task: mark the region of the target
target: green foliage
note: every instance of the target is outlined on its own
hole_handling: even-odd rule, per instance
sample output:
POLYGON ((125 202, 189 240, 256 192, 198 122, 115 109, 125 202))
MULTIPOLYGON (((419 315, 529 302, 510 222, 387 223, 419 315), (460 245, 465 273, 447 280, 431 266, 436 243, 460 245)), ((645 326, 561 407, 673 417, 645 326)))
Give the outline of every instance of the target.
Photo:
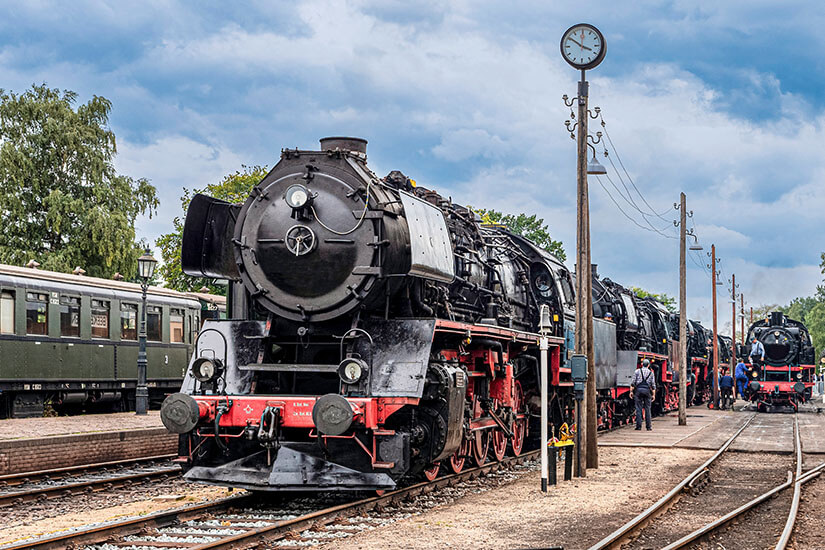
POLYGON ((782 312, 792 319, 805 322, 804 320, 809 312, 821 301, 812 296, 810 297, 798 297, 793 299, 788 305, 774 309, 782 312))
MULTIPOLYGON (((209 287, 213 293, 223 295, 227 292, 225 286, 217 286, 209 279, 192 277, 184 274, 181 267, 181 250, 184 218, 178 216, 173 219, 174 231, 157 238, 156 243, 160 249, 163 263, 158 269, 167 287, 182 291, 196 291, 204 286, 209 287)), ((245 201, 254 185, 260 182, 268 172, 268 167, 255 166, 249 167, 243 165, 242 169, 226 176, 221 182, 207 185, 204 189, 191 191, 184 188, 184 194, 181 198, 182 209, 185 213, 194 194, 201 193, 222 200, 233 203, 239 203, 245 201)))
MULTIPOLYGON (((761 319, 767 319, 770 315, 771 312, 778 311, 782 310, 782 306, 778 304, 761 304, 763 305, 753 306, 753 321, 755 322, 761 319)), ((750 311, 747 311, 746 313, 748 322, 750 318, 750 311)))
POLYGON ((562 261, 566 261, 566 254, 561 242, 552 239, 548 227, 542 218, 538 218, 535 214, 529 216, 523 213, 516 215, 503 213, 495 210, 469 208, 481 217, 483 223, 490 224, 500 224, 506 226, 511 232, 529 239, 539 247, 554 255, 562 261))
POLYGON ((140 213, 154 214, 158 204, 155 188, 145 179, 136 180, 117 173, 113 164, 116 148, 115 134, 107 127, 112 103, 96 95, 88 103, 76 106, 77 93, 36 85, 20 95, 0 89, 0 248, 0 262, 21 265, 34 258, 45 269, 67 272, 78 266, 83 267, 89 276, 109 277, 118 271, 129 277, 136 271, 136 260, 143 248, 136 242, 135 219, 140 213))
POLYGON ((820 301, 808 311, 804 318, 804 322, 810 333, 816 350, 822 350, 825 346, 825 302, 820 301))
POLYGON ((645 298, 649 297, 662 303, 669 312, 674 313, 676 312, 676 302, 675 298, 670 296, 665 293, 653 293, 645 290, 639 287, 630 287, 630 289, 633 293, 640 298, 645 298))

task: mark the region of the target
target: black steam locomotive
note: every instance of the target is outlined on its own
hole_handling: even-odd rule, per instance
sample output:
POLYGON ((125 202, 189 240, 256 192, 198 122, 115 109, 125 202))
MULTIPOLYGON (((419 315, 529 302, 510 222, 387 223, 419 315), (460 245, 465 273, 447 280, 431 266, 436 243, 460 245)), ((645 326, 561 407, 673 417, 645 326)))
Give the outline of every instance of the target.
POLYGON ((764 410, 769 406, 790 406, 797 410, 799 404, 811 400, 815 365, 815 354, 810 334, 804 324, 789 318, 780 312, 772 312, 769 317, 753 323, 749 328, 747 342, 741 356, 747 356, 750 352, 750 343, 755 338, 763 344, 765 353, 764 361, 758 360, 751 366, 748 399, 757 404, 758 410, 764 410))
POLYGON ((201 195, 193 197, 185 222, 182 262, 185 273, 241 281, 232 291, 230 310, 238 320, 209 322, 202 331, 181 393, 168 397, 161 414, 167 428, 182 435, 182 453, 188 460, 187 478, 255 489, 383 489, 394 487, 400 477, 421 472, 434 477, 442 463, 459 472, 470 457, 477 463, 522 452, 531 429, 531 403, 535 402, 538 371, 537 332, 540 306, 548 305, 554 424, 571 421, 570 373, 560 348, 572 332, 574 302, 571 275, 560 261, 523 238, 497 227, 484 227, 470 210, 419 186, 397 171, 380 180, 366 166, 366 141, 349 138, 322 139, 320 151, 284 150, 280 161, 254 189, 244 205, 233 205, 201 195))
MULTIPOLYGON (((573 276, 557 258, 502 227, 483 225, 472 211, 418 185, 398 171, 379 180, 366 165, 366 141, 352 138, 326 138, 318 151, 284 149, 279 164, 256 186, 243 206, 200 195, 193 197, 184 227, 182 265, 187 274, 230 279, 229 320, 208 322, 200 333, 182 390, 166 399, 161 414, 166 428, 181 435, 181 456, 186 460, 187 479, 259 490, 391 489, 402 477, 422 474, 432 479, 442 466, 458 473, 469 459, 478 464, 509 453, 517 455, 536 443, 539 365, 539 322, 549 335, 550 418, 555 429, 574 421, 569 357, 573 350, 574 306, 573 276)), ((659 303, 638 298, 612 281, 595 279, 594 308, 597 318, 597 362, 602 427, 629 420, 630 412, 614 403, 627 392, 628 375, 643 358, 652 358, 660 381, 672 387, 670 319, 659 303), (615 322, 601 319, 610 312, 615 322)), ((660 410, 673 407, 674 392, 662 392, 660 410)))

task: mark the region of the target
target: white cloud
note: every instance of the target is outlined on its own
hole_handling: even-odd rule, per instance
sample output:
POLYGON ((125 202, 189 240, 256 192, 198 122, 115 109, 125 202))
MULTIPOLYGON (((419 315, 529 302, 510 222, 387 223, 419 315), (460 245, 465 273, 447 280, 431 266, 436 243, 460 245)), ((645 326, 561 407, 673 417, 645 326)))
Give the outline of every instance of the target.
POLYGON ((244 162, 242 157, 220 145, 211 146, 180 136, 166 136, 144 145, 121 142, 115 164, 118 172, 137 178, 147 178, 157 188, 160 201, 160 207, 155 217, 141 216, 137 222, 137 237, 147 237, 152 244, 157 237, 172 230, 172 219, 181 215, 180 200, 184 187, 190 189, 201 188, 208 184, 219 182, 225 175, 239 169, 244 162))
MULTIPOLYGON (((281 146, 312 147, 323 133, 358 134, 370 140, 370 156, 375 169, 403 164, 410 176, 460 202, 507 211, 538 213, 575 256, 575 146, 562 126, 569 113, 559 97, 575 93, 578 74, 560 60, 555 33, 593 9, 590 5, 570 6, 544 2, 522 2, 516 7, 494 3, 351 2, 331 0, 274 6, 260 2, 253 23, 187 9, 184 4, 154 4, 135 20, 141 30, 159 21, 149 38, 126 36, 138 53, 124 62, 100 69, 93 60, 55 61, 52 53, 22 43, 0 49, 0 70, 9 86, 38 81, 77 89, 76 83, 116 100, 112 124, 132 141, 121 140, 118 168, 131 176, 148 176, 158 187, 164 205, 156 221, 141 220, 139 229, 152 236, 168 230, 183 186, 198 187, 238 168, 241 163, 273 163, 281 146), (45 59, 32 70, 19 68, 27 54, 45 59)), ((662 9, 658 2, 600 3, 598 11, 611 44, 606 65, 589 73, 592 106, 601 105, 609 132, 630 175, 611 175, 616 186, 633 196, 633 183, 661 216, 647 218, 660 231, 674 235, 672 205, 685 190, 703 246, 717 245, 726 274, 736 272, 753 302, 782 301, 811 292, 818 281, 819 237, 825 229, 825 161, 819 152, 825 116, 755 58, 726 60, 730 76, 748 84, 735 93, 709 83, 685 67, 706 61, 681 52, 663 62, 656 51, 635 50, 640 42, 678 48, 686 37, 740 33, 751 40, 772 25, 798 25, 815 45, 822 41, 813 4, 738 0, 707 5, 678 1, 662 9), (771 116, 746 118, 736 105, 767 105, 771 116), (635 59, 618 61, 628 51, 639 52, 635 59)), ((591 180, 593 259, 602 273, 620 282, 676 294, 678 242, 639 228, 623 216, 595 180, 591 180)), ((703 316, 710 285, 703 270, 689 259, 691 302, 703 316)), ((90 20, 120 20, 110 4, 93 2, 77 10, 90 20)), ((623 209, 645 226, 635 207, 646 207, 637 195, 629 205, 604 181, 623 209)), ((29 16, 56 24, 58 10, 29 16)), ((620 158, 609 143, 611 166, 620 158)), ((126 34, 129 26, 117 23, 114 30, 126 34)))

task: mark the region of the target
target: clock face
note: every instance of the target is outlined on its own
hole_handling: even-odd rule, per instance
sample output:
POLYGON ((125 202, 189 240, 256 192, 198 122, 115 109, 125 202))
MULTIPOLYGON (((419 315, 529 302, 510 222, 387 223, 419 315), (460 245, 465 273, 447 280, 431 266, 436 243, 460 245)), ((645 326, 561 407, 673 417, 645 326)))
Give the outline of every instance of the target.
POLYGON ((605 52, 605 43, 604 38, 600 31, 591 25, 587 24, 579 24, 573 26, 564 33, 561 43, 561 52, 565 60, 577 69, 589 69, 598 65, 603 59, 605 52))

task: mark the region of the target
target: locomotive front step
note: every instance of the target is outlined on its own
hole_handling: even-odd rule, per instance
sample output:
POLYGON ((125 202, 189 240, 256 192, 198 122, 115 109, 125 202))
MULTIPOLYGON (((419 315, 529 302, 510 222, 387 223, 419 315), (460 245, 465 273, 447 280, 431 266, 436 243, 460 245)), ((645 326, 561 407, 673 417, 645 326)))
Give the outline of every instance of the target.
POLYGON ((309 453, 303 444, 283 444, 271 464, 267 465, 267 451, 261 451, 243 458, 215 467, 195 466, 184 475, 185 480, 237 487, 253 491, 300 491, 327 490, 333 487, 337 490, 380 490, 395 489, 396 483, 387 473, 363 472, 324 459, 309 453))

